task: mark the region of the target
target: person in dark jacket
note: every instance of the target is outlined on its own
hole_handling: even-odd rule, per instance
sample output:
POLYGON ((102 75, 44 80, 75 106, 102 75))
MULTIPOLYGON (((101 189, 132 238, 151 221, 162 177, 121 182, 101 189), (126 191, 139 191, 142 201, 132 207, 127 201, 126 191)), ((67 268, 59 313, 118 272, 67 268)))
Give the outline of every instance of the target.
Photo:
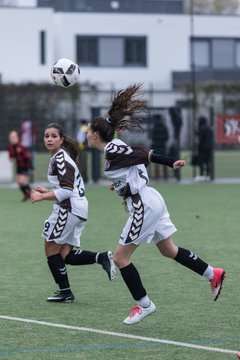
POLYGON ((199 174, 202 178, 210 180, 212 172, 212 166, 213 144, 213 132, 206 118, 202 116, 202 117, 199 118, 198 123, 198 148, 199 174))
MULTIPOLYGON (((151 146, 153 150, 158 150, 162 155, 166 155, 167 153, 167 142, 169 138, 168 130, 167 127, 164 122, 164 118, 159 114, 155 114, 154 116, 153 114, 153 121, 152 142, 152 146, 151 146)), ((160 165, 156 164, 155 169, 155 176, 156 178, 160 178, 160 165)), ((163 165, 163 178, 166 180, 168 176, 167 173, 167 167, 163 165)))

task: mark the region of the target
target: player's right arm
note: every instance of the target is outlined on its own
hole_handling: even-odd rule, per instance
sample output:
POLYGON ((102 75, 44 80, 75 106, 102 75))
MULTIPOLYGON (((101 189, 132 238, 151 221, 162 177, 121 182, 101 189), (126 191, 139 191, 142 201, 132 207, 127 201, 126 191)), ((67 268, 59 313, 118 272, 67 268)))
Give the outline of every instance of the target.
POLYGON ((51 190, 44 193, 40 193, 39 191, 33 190, 32 189, 31 195, 31 199, 32 203, 38 202, 44 200, 49 200, 56 201, 57 199, 53 191, 51 191, 51 190))

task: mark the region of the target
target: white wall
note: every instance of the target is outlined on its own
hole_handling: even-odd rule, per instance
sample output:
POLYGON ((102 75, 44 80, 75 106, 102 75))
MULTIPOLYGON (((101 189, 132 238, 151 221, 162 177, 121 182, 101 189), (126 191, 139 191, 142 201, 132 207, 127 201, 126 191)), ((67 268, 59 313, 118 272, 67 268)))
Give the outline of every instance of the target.
POLYGON ((33 82, 50 81, 49 69, 53 61, 53 13, 51 9, 19 8, 0 8, 0 46, 1 50, 0 63, 0 73, 2 76, 2 82, 15 82, 15 83, 31 81, 33 82), (47 38, 46 65, 40 65, 40 38, 39 33, 42 29, 47 32, 47 38))

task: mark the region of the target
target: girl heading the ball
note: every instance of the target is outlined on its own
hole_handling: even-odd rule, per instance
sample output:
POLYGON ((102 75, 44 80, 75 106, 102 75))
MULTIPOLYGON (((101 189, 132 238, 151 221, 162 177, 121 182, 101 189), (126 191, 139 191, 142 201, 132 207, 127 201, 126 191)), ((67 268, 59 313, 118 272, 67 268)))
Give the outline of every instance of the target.
POLYGON ((90 124, 87 136, 90 146, 97 148, 104 153, 105 161, 104 174, 111 183, 111 189, 124 199, 129 215, 127 222, 122 231, 114 256, 114 261, 120 270, 122 278, 137 304, 131 310, 131 314, 122 321, 129 325, 137 323, 155 311, 156 307, 143 285, 139 272, 132 262, 131 257, 140 244, 155 244, 160 253, 164 256, 173 259, 180 264, 205 277, 210 281, 210 286, 214 296, 214 300, 218 300, 225 274, 224 270, 220 268, 214 268, 202 260, 194 253, 184 248, 176 246, 173 241, 172 236, 177 230, 171 220, 163 198, 154 188, 149 186, 149 180, 146 166, 151 163, 164 164, 176 170, 186 165, 185 160, 179 160, 162 155, 144 146, 130 146, 114 136, 116 131, 130 130, 135 127, 141 128, 140 122, 136 118, 136 114, 144 111, 144 100, 136 94, 141 89, 141 84, 134 84, 118 92, 115 96, 106 116, 101 116, 93 118, 90 124), (135 119, 130 119, 133 114, 135 119))

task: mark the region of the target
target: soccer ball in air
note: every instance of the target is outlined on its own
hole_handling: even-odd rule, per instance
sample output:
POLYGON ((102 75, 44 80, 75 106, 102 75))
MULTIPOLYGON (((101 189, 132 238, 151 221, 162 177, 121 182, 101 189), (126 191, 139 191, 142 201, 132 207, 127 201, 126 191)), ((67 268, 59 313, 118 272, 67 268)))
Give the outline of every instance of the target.
POLYGON ((64 58, 61 58, 52 66, 51 71, 51 75, 52 79, 56 85, 66 88, 68 88, 74 85, 78 80, 80 76, 80 71, 79 66, 72 61, 68 59, 64 58))

